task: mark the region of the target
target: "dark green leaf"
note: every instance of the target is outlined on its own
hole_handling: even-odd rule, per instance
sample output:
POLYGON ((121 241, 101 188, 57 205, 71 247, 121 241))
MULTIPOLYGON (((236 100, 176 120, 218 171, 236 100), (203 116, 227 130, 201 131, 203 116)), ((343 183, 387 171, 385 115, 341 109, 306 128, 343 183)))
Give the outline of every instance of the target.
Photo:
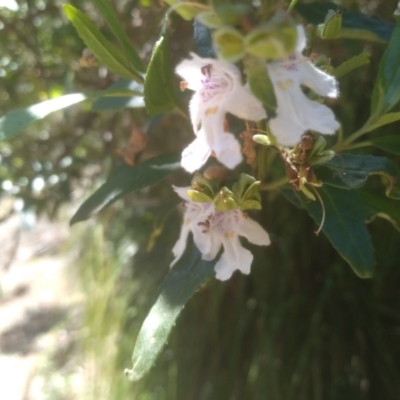
MULTIPOLYGON (((356 192, 339 189, 325 185, 317 190, 322 198, 326 213, 326 217, 322 229, 323 232, 334 247, 339 253, 350 265, 355 273, 362 278, 368 278, 372 276, 375 263, 374 252, 370 236, 364 221, 365 216, 360 205, 360 200, 356 192)), ((318 225, 322 222, 322 205, 317 201, 309 201, 302 204, 318 225)))
POLYGON ((168 153, 151 159, 138 164, 132 167, 125 164, 118 167, 110 178, 83 203, 72 218, 69 224, 73 224, 87 219, 91 216, 128 194, 142 189, 149 186, 153 185, 168 175, 174 172, 180 168, 180 153, 168 153))
POLYGON ((70 5, 64 5, 64 10, 68 18, 73 24, 79 35, 97 59, 114 73, 126 79, 133 79, 139 82, 143 82, 142 76, 133 68, 130 65, 122 54, 117 50, 113 44, 108 41, 93 22, 83 13, 70 5))
POLYGON ((3 140, 24 129, 33 123, 44 118, 51 113, 63 109, 83 101, 89 96, 79 93, 75 94, 70 94, 62 96, 36 104, 26 108, 14 110, 8 113, 0 118, 0 140, 3 140))
POLYGON ((171 51, 170 47, 168 30, 165 28, 162 35, 155 45, 149 66, 146 75, 144 86, 144 95, 146 107, 150 115, 154 115, 171 111, 178 105, 178 97, 174 82, 174 72, 172 66, 170 55, 171 51))
POLYGON ((163 283, 156 301, 145 320, 138 335, 132 356, 133 368, 127 372, 130 379, 136 381, 140 379, 147 373, 154 363, 168 339, 171 329, 175 324, 177 318, 187 302, 200 286, 215 276, 214 267, 215 261, 203 261, 198 250, 192 247, 187 250, 181 260, 171 269, 163 283))
POLYGON ((396 134, 398 135, 379 136, 375 136, 371 141, 372 142, 374 146, 380 149, 400 156, 400 135, 396 134))
POLYGON ((142 72, 146 71, 142 61, 136 51, 133 47, 121 24, 117 15, 115 12, 110 0, 93 0, 100 12, 111 28, 115 36, 121 44, 124 51, 124 54, 130 63, 132 67, 138 71, 142 72))
POLYGON ((399 44, 400 40, 400 18, 397 22, 388 45, 380 62, 378 76, 373 91, 371 105, 371 113, 377 115, 383 114, 391 110, 400 100, 400 48, 399 44))
POLYGON ((373 220, 377 217, 383 218, 389 221, 396 229, 400 231, 400 208, 397 201, 384 197, 379 196, 365 191, 360 191, 359 194, 361 202, 365 215, 367 222, 371 222, 373 220))
POLYGON ((353 189, 358 188, 365 184, 369 176, 378 174, 384 176, 388 182, 388 186, 386 190, 387 196, 394 198, 400 198, 400 192, 398 184, 399 176, 399 170, 396 164, 384 157, 367 156, 347 154, 341 154, 336 156, 316 170, 316 176, 326 184, 345 189, 353 189))

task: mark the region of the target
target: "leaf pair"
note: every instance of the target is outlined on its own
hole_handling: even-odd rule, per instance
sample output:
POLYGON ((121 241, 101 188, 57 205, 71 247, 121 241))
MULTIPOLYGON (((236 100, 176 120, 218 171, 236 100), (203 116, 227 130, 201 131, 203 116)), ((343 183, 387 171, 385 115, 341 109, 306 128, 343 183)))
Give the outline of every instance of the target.
POLYGON ((122 53, 103 35, 94 22, 93 22, 83 13, 71 5, 64 5, 64 10, 68 18, 72 23, 76 29, 79 35, 97 59, 114 73, 126 79, 132 79, 142 83, 143 79, 141 73, 144 72, 144 66, 136 51, 132 46, 121 25, 113 8, 108 0, 94 0, 103 16, 110 26, 113 32, 123 49, 122 53))

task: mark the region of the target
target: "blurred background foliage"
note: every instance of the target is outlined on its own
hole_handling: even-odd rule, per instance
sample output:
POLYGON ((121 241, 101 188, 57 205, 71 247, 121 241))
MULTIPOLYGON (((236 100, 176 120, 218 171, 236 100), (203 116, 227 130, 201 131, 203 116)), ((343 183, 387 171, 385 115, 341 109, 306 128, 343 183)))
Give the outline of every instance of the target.
MULTIPOLYGON (((74 227, 72 232, 80 249, 74 264, 85 294, 84 331, 81 335, 79 362, 85 370, 83 399, 189 400, 194 399, 347 400, 396 400, 400 398, 400 268, 399 233, 385 220, 374 220, 370 225, 378 262, 374 279, 359 280, 323 236, 314 236, 315 224, 307 215, 273 192, 264 194, 263 210, 255 215, 271 234, 272 244, 267 249, 253 248, 256 259, 249 276, 236 275, 226 283, 212 281, 192 298, 179 319, 166 348, 149 374, 139 382, 130 383, 122 373, 128 367, 135 338, 173 257, 170 252, 178 234, 180 217, 170 184, 187 184, 190 178, 181 171, 152 188, 130 195, 101 213, 95 221, 84 222, 88 228, 74 227)), ((190 123, 176 113, 149 118, 144 108, 124 108, 96 111, 90 101, 57 113, 27 129, 22 133, 0 144, 0 177, 2 194, 22 198, 25 209, 55 217, 63 202, 75 207, 105 179, 115 166, 183 148, 192 138, 190 123), (138 131, 148 144, 138 155, 132 153, 130 142, 138 131)), ((64 94, 105 89, 118 78, 95 62, 60 8, 63 2, 56 0, 19 0, 17 12, 0 7, 0 114, 64 94)), ((334 67, 363 49, 372 52, 371 64, 349 74, 340 81, 341 99, 332 105, 347 132, 357 130, 368 117, 371 92, 384 45, 342 40, 317 42, 317 50, 328 54, 334 67)), ((165 7, 161 2, 116 0, 113 4, 123 26, 142 58, 148 61, 158 36, 165 7)), ((172 56, 175 64, 194 49, 192 24, 172 13, 170 26, 172 56)), ((338 0, 343 7, 393 22, 392 14, 397 5, 397 0, 338 0)), ((69 2, 89 16, 108 38, 112 37, 91 0, 69 2)), ((400 125, 394 124, 381 128, 382 134, 396 134, 400 125)), ((377 185, 378 181, 371 178, 369 185, 377 185)), ((69 398, 58 393, 55 398, 69 398)), ((189 99, 185 92, 181 101, 189 99)))

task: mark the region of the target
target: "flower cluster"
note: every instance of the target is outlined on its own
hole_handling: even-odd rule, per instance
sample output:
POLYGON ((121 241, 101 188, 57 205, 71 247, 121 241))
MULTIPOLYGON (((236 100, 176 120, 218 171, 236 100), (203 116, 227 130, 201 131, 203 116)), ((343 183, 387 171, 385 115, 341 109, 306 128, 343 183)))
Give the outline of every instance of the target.
MULTIPOLYGON (((242 82, 240 70, 232 64, 219 60, 203 58, 191 53, 191 58, 183 61, 176 67, 176 71, 184 80, 181 87, 193 90, 194 94, 190 102, 190 116, 196 138, 183 152, 181 163, 184 169, 191 173, 201 168, 212 154, 227 168, 233 169, 243 160, 239 142, 229 130, 225 114, 230 113, 244 120, 257 122, 268 117, 262 104, 242 82)), ((303 85, 319 95, 334 98, 338 96, 338 90, 335 78, 317 68, 302 53, 306 44, 304 27, 297 26, 297 44, 294 53, 283 59, 274 59, 266 63, 265 67, 271 80, 277 103, 276 114, 269 122, 269 129, 280 146, 296 146, 305 132, 310 130, 323 134, 333 134, 340 127, 332 111, 326 106, 317 101, 310 99, 302 90, 303 85)), ((223 280, 229 279, 236 269, 248 275, 253 258, 252 254, 240 244, 239 236, 243 236, 256 245, 266 245, 270 243, 269 236, 260 225, 248 217, 240 208, 223 210, 216 209, 213 201, 195 201, 187 195, 188 188, 174 188, 185 201, 186 208, 180 237, 173 250, 175 258, 171 266, 181 257, 185 249, 188 235, 192 231, 194 242, 205 260, 214 260, 222 246, 224 251, 215 266, 216 278, 223 280)))
POLYGON ((185 200, 185 207, 184 220, 179 239, 173 249, 173 253, 175 258, 171 264, 172 267, 180 258, 183 254, 189 233, 192 232, 194 243, 200 251, 204 260, 213 260, 217 255, 222 245, 224 251, 215 266, 216 278, 222 280, 226 280, 230 278, 235 270, 239 270, 245 274, 249 274, 253 256, 251 252, 243 247, 240 242, 239 236, 243 236, 250 242, 257 245, 268 245, 270 242, 269 235, 265 231, 258 223, 251 219, 243 212, 237 209, 225 211, 216 211, 213 202, 193 202, 187 194, 189 187, 183 188, 174 187, 175 190, 181 198, 185 200))

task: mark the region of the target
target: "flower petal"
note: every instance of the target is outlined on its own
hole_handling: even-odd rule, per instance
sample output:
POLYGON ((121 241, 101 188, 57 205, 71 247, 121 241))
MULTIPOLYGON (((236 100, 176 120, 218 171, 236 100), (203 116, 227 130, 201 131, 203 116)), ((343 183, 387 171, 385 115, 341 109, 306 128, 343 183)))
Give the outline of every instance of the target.
POLYGON ((299 73, 301 77, 301 83, 310 88, 319 95, 333 98, 337 98, 339 94, 337 81, 333 76, 329 75, 316 67, 310 62, 299 63, 299 73))
POLYGON ((181 257, 183 254, 186 248, 187 238, 189 234, 190 230, 190 220, 186 218, 185 218, 184 222, 181 228, 180 235, 177 242, 176 243, 173 248, 172 251, 175 257, 173 261, 171 262, 170 267, 172 268, 181 257))
POLYGON ((228 239, 223 239, 224 251, 221 257, 218 261, 215 266, 216 278, 220 280, 226 280, 230 278, 235 270, 239 270, 245 274, 249 274, 253 257, 252 253, 241 245, 239 239, 237 235, 233 237, 228 239))
POLYGON ((234 87, 232 92, 226 99, 224 103, 224 107, 226 111, 242 119, 254 121, 258 121, 266 118, 266 113, 263 107, 261 102, 254 96, 250 92, 248 88, 244 87, 239 83, 234 87))
POLYGON ((211 150, 208 144, 205 140, 204 135, 200 132, 194 141, 186 147, 182 153, 181 165, 187 172, 192 173, 201 168, 206 162, 211 153, 211 150))
POLYGON ((233 134, 227 132, 223 132, 218 139, 214 145, 213 151, 215 151, 217 159, 228 168, 231 169, 235 168, 239 164, 240 164, 243 158, 242 156, 240 144, 233 134))
POLYGON ((245 237, 248 241, 256 245, 265 246, 270 244, 270 239, 268 233, 262 228, 260 224, 250 218, 243 218, 238 228, 238 234, 245 237))

